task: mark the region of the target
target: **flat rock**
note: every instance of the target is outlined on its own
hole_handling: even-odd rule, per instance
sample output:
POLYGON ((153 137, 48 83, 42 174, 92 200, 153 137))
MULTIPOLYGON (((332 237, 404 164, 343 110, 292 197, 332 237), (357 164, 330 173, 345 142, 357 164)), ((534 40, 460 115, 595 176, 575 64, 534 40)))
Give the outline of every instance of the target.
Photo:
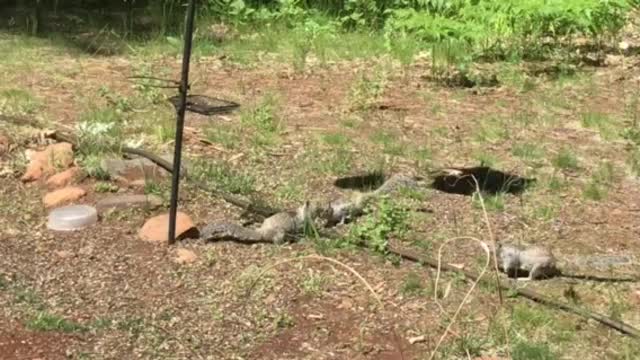
POLYGON ((175 255, 174 262, 181 265, 190 264, 196 261, 198 257, 197 257, 196 253, 190 250, 182 248, 180 248, 176 250, 175 255))
POLYGON ((50 177, 49 178, 46 183, 50 189, 55 189, 67 186, 74 182, 78 176, 80 172, 79 168, 73 167, 58 173, 50 177))
MULTIPOLYGON (((169 220, 169 214, 162 214, 149 219, 145 223, 139 231, 138 235, 143 241, 154 242, 168 242, 169 220)), ((176 221, 176 239, 193 238, 198 238, 199 233, 192 220, 187 214, 178 211, 176 221)))
POLYGON ((123 195, 116 195, 108 197, 99 201, 96 205, 97 210, 100 212, 111 210, 120 210, 136 208, 141 208, 154 209, 160 207, 164 201, 161 198, 155 195, 135 195, 125 194, 123 195))
POLYGON ((624 255, 596 255, 592 256, 585 256, 575 257, 573 260, 574 263, 580 266, 596 268, 603 269, 616 266, 625 266, 629 265, 633 263, 632 257, 624 255))
MULTIPOLYGON (((104 171, 109 174, 110 178, 117 181, 125 184, 140 183, 144 184, 144 180, 161 180, 170 177, 170 173, 146 158, 138 158, 134 159, 105 159, 101 162, 101 166, 104 171)), ((165 155, 160 157, 170 163, 173 163, 173 156, 169 155, 165 155)), ((182 166, 182 171, 184 171, 185 166, 182 166)))
POLYGON ((47 146, 43 151, 30 152, 28 155, 30 161, 22 178, 23 183, 37 180, 47 175, 55 173, 58 170, 69 168, 73 163, 74 159, 72 145, 68 143, 58 143, 47 146))
POLYGON ((81 198, 86 195, 86 191, 82 188, 70 186, 57 190, 53 191, 49 193, 44 196, 43 200, 45 207, 49 208, 54 207, 67 203, 72 202, 81 198))

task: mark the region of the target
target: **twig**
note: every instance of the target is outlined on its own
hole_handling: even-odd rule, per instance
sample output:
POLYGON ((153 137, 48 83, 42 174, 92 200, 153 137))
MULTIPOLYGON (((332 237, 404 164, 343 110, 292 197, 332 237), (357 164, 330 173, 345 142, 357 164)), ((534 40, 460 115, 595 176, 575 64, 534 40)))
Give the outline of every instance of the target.
POLYGON ((476 186, 476 192, 480 201, 483 213, 484 220, 487 228, 492 245, 492 248, 491 248, 494 261, 494 273, 496 281, 497 286, 496 286, 499 297, 500 304, 502 305, 504 301, 502 292, 501 288, 499 272, 497 258, 497 243, 494 235, 492 229, 491 224, 488 217, 488 213, 485 205, 484 198, 481 193, 479 183, 475 176, 471 174, 471 178, 472 178, 476 186))
MULTIPOLYGON (((464 239, 469 239, 478 242, 486 253, 486 262, 480 273, 474 281, 471 287, 462 300, 459 305, 445 330, 439 339, 429 359, 433 359, 442 343, 454 324, 458 316, 468 299, 471 295, 489 267, 491 260, 491 253, 488 245, 480 240, 472 237, 464 237, 464 239)), ((437 263, 438 261, 436 280, 434 288, 434 300, 444 313, 444 310, 437 300, 438 288, 438 282, 442 265, 441 261, 442 253, 442 249, 449 243, 460 238, 454 238, 448 240, 439 247, 438 256, 437 263)))

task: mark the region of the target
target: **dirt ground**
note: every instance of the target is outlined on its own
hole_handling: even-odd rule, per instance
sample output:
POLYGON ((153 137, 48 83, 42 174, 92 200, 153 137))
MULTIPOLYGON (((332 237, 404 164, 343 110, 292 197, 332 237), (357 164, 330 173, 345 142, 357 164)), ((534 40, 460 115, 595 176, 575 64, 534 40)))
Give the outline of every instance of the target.
MULTIPOLYGON (((53 233, 46 229, 47 210, 42 207, 43 184, 21 184, 17 160, 26 148, 43 147, 34 141, 24 141, 0 157, 2 166, 17 170, 0 178, 0 338, 0 359, 428 359, 470 285, 455 274, 442 274, 437 303, 433 296, 435 270, 358 249, 325 249, 312 240, 281 246, 186 240, 173 246, 144 243, 136 233, 148 217, 167 211, 127 211, 103 217, 95 227, 72 233, 53 233), (174 263, 176 248, 188 248, 198 256, 193 264, 174 263), (366 280, 366 285, 343 266, 306 255, 325 255, 350 267, 366 280)), ((640 58, 631 55, 624 63, 595 68, 585 67, 568 78, 531 77, 535 87, 527 91, 516 82, 480 89, 448 88, 424 79, 429 67, 419 61, 404 74, 398 66, 386 67, 382 94, 372 100, 365 110, 354 110, 354 90, 364 73, 372 87, 381 60, 338 62, 296 73, 286 64, 271 62, 244 67, 218 56, 196 58, 192 68, 193 92, 232 100, 249 107, 269 93, 277 97, 282 126, 277 144, 265 151, 255 151, 248 134, 241 133, 235 146, 201 141, 210 127, 242 128, 239 113, 218 117, 187 116, 187 156, 227 161, 256 178, 256 194, 270 202, 292 207, 300 197, 326 198, 342 193, 332 185, 339 176, 362 173, 383 161, 387 173, 410 171, 425 175, 430 167, 475 165, 490 158, 498 169, 536 178, 539 185, 519 196, 505 195, 488 213, 493 236, 499 240, 551 246, 567 272, 620 277, 637 276, 640 257, 640 175, 630 170, 628 142, 618 136, 606 137, 600 129, 583 126, 585 113, 605 116, 618 133, 631 126, 640 95, 640 58), (317 170, 337 153, 323 137, 339 134, 348 138, 349 166, 345 172, 317 170), (615 168, 600 200, 585 198, 585 191, 598 176, 603 160, 615 168), (625 255, 630 263, 601 269, 569 261, 595 255, 625 255), (580 165, 574 168, 554 166, 554 159, 569 148, 580 165), (522 144, 535 145, 540 158, 515 156, 522 144), (296 195, 290 198, 279 195, 293 183, 296 195)), ((616 331, 566 313, 509 296, 502 305, 494 288, 480 285, 464 305, 436 358, 507 358, 506 350, 524 341, 551 349, 557 359, 632 359, 637 346, 616 331)), ((30 92, 41 104, 34 116, 72 129, 90 103, 104 105, 104 99, 96 95, 102 86, 123 97, 141 96, 126 78, 142 69, 177 78, 180 65, 177 58, 160 56, 145 60, 134 56, 92 57, 41 45, 28 49, 29 61, 0 63, 0 90, 21 89, 30 92)), ((429 190, 419 203, 433 212, 412 214, 410 234, 391 242, 434 257, 446 240, 467 235, 490 241, 482 211, 471 197, 429 190)), ((639 283, 598 283, 558 278, 524 285, 551 297, 585 307, 640 327, 639 283)), ((217 220, 240 220, 240 210, 185 183, 181 207, 199 226, 217 220)), ((477 271, 483 262, 481 250, 473 242, 459 240, 445 248, 443 261, 477 271)), ((80 202, 91 204, 108 195, 96 191, 94 178, 80 183, 90 193, 80 202)), ((153 145, 156 152, 170 152, 172 142, 153 145)), ((136 119, 154 115, 153 110, 143 109, 136 119)), ((16 131, 13 125, 0 124, 5 132, 16 131)), ((142 189, 124 187, 123 192, 134 193, 142 189)), ((0 43, 18 40, 3 36, 0 43)))

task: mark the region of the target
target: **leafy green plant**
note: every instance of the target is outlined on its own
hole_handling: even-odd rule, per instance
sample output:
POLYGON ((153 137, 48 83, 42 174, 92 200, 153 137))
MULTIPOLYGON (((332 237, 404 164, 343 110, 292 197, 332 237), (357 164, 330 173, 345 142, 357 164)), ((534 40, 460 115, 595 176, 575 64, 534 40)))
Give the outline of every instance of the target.
POLYGON ((442 43, 450 40, 466 44, 470 49, 469 53, 475 57, 513 54, 517 56, 536 54, 545 49, 540 39, 549 38, 560 44, 560 38, 581 35, 585 35, 597 40, 602 37, 615 35, 624 26, 626 15, 630 8, 629 3, 625 0, 602 1, 596 0, 579 0, 551 2, 543 0, 520 1, 516 0, 494 1, 428 1, 418 2, 424 6, 398 7, 389 10, 390 15, 385 26, 387 31, 413 34, 428 43, 442 43))
POLYGON ((375 207, 366 207, 365 212, 366 216, 357 224, 352 228, 348 238, 348 241, 354 244, 363 244, 374 251, 383 254, 387 254, 388 242, 390 236, 394 234, 398 235, 404 233, 407 229, 408 215, 407 211, 396 204, 389 197, 382 196, 375 207))
POLYGON ((88 154, 81 154, 78 160, 80 166, 86 174, 90 177, 100 180, 108 180, 110 175, 106 172, 102 166, 102 162, 104 158, 104 154, 90 153, 88 154))
POLYGON ((79 122, 76 126, 76 132, 78 140, 78 147, 81 154, 85 155, 118 152, 123 138, 121 118, 114 108, 106 107, 108 108, 99 108, 88 112, 82 115, 79 122))
POLYGON ((119 188, 117 185, 108 182, 100 181, 95 184, 94 189, 97 193, 102 193, 117 192, 119 188))
POLYGON ((378 69, 373 76, 368 76, 364 73, 360 73, 350 90, 349 99, 352 109, 357 110, 366 110, 369 108, 380 98, 384 91, 386 84, 386 72, 378 69))

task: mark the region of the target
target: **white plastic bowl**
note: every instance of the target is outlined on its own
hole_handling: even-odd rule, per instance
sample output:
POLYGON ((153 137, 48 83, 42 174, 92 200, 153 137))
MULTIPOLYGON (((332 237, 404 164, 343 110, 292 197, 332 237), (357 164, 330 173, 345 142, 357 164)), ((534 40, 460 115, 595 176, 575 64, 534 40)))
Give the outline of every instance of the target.
POLYGON ((83 229, 96 223, 98 219, 96 210, 94 207, 86 205, 71 205, 73 206, 60 207, 50 212, 47 225, 48 229, 56 231, 71 231, 83 229))

